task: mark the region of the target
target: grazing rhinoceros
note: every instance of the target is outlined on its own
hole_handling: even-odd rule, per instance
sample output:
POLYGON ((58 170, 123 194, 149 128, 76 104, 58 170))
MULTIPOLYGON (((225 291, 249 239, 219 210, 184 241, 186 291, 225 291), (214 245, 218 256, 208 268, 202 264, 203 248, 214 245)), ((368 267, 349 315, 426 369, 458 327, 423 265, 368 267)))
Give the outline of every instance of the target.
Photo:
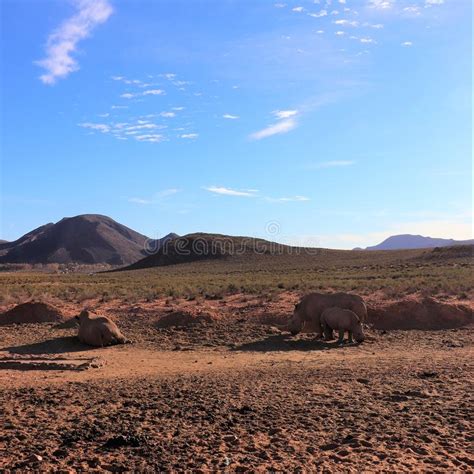
POLYGON ((124 337, 115 323, 107 317, 91 314, 88 310, 83 310, 76 318, 79 322, 79 327, 78 336, 80 341, 85 344, 93 346, 100 347, 117 344, 123 344, 131 342, 124 337))
POLYGON ((321 315, 327 308, 337 307, 353 311, 359 318, 363 324, 367 319, 367 309, 365 304, 360 296, 341 292, 332 294, 312 293, 304 296, 299 303, 295 305, 294 313, 288 322, 286 328, 292 335, 296 335, 303 329, 304 325, 310 325, 320 338, 323 335, 320 320, 321 315))
POLYGON ((344 340, 344 334, 346 330, 348 333, 348 342, 353 343, 352 336, 353 336, 356 342, 364 342, 365 337, 360 319, 353 311, 346 309, 342 309, 338 307, 334 307, 325 310, 322 314, 320 320, 325 336, 326 337, 332 336, 332 330, 338 331, 339 335, 338 343, 342 344, 344 340))

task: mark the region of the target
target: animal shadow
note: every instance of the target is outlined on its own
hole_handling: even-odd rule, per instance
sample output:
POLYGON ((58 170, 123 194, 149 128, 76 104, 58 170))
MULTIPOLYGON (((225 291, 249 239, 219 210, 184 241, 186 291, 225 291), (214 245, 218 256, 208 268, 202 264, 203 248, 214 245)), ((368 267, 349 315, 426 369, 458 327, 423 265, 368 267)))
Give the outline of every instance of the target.
POLYGON ((36 343, 17 346, 5 347, 0 350, 18 354, 59 354, 73 352, 80 352, 93 349, 94 348, 81 343, 76 336, 65 336, 36 343))
POLYGON ((336 341, 327 342, 319 339, 292 339, 288 336, 279 334, 270 336, 266 339, 243 344, 232 348, 233 351, 253 351, 260 352, 283 351, 317 351, 341 348, 336 341))

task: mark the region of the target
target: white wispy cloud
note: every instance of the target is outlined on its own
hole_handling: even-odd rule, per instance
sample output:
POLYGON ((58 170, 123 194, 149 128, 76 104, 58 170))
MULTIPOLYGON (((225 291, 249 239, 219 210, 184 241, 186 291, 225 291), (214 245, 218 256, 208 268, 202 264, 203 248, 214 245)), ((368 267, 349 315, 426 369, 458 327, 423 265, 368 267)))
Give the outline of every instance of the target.
POLYGON ((340 36, 344 36, 346 33, 343 31, 337 31, 336 30, 335 35, 340 36))
POLYGON ((284 3, 276 3, 275 2, 274 7, 278 8, 282 8, 286 7, 286 4, 284 3))
POLYGON ((234 120, 239 119, 239 116, 226 113, 222 117, 226 119, 234 120))
POLYGON ((142 95, 144 96, 151 95, 164 95, 165 93, 165 91, 161 89, 151 89, 143 91, 142 95))
POLYGON ((305 202, 310 201, 310 198, 306 197, 307 196, 295 195, 297 196, 275 198, 267 197, 264 199, 270 202, 305 202))
POLYGON ((402 8, 404 13, 405 12, 412 15, 416 15, 417 16, 421 14, 421 10, 419 6, 413 5, 402 8))
POLYGON ((444 0, 425 0, 425 4, 428 5, 440 5, 444 3, 444 0))
POLYGON ((100 24, 106 22, 113 12, 113 10, 108 0, 75 0, 74 3, 77 9, 76 14, 66 20, 54 31, 49 36, 46 43, 46 57, 35 63, 47 71, 39 77, 43 83, 52 85, 58 80, 66 77, 71 73, 79 69, 79 65, 73 55, 77 50, 77 46, 80 41, 88 37, 95 28, 100 24))
POLYGON ((163 126, 152 123, 138 123, 137 125, 133 125, 124 127, 119 124, 115 127, 118 129, 123 129, 127 131, 148 130, 159 129, 163 128, 163 126))
POLYGON ((340 19, 338 20, 333 21, 334 24, 339 25, 344 25, 356 27, 359 25, 359 22, 355 20, 340 19))
POLYGON ((221 186, 209 186, 207 187, 203 187, 205 190, 215 194, 231 196, 244 197, 256 197, 258 190, 251 189, 247 189, 239 190, 225 187, 221 186))
POLYGON ((136 197, 133 197, 128 199, 129 202, 143 205, 147 205, 152 203, 153 202, 149 200, 136 197))
POLYGON ((103 133, 108 133, 111 129, 110 125, 97 123, 83 122, 85 123, 80 123, 78 124, 79 126, 84 128, 102 132, 103 133))
POLYGON ((170 188, 168 189, 162 190, 156 193, 156 196, 160 198, 162 198, 170 196, 176 194, 180 192, 180 189, 176 188, 170 188))
POLYGON ((165 118, 172 118, 176 116, 176 113, 174 112, 162 112, 158 115, 165 118))
POLYGON ((137 86, 142 87, 146 86, 148 84, 143 83, 143 81, 136 79, 129 79, 123 76, 117 75, 111 76, 112 80, 121 82, 127 85, 137 86))
POLYGON ((366 44, 376 44, 376 42, 373 38, 367 37, 363 37, 365 38, 360 38, 359 42, 366 44))
POLYGON ((161 89, 151 89, 141 92, 132 93, 130 92, 122 93, 120 96, 121 98, 130 99, 142 96, 148 96, 165 95, 165 91, 161 89))
POLYGON ((109 124, 102 130, 98 127, 102 124, 78 124, 81 126, 95 130, 106 132, 116 139, 125 140, 129 138, 133 138, 138 141, 143 142, 149 142, 156 143, 166 141, 166 137, 160 133, 157 133, 157 130, 163 130, 167 128, 167 125, 153 123, 149 121, 141 120, 137 120, 134 122, 112 122, 109 124))
POLYGON ((404 47, 410 47, 414 44, 410 41, 404 41, 406 42, 402 42, 401 45, 404 47))
POLYGON ((296 116, 298 112, 297 110, 277 110, 271 113, 279 119, 285 119, 296 116))
POLYGON ((182 134, 181 133, 180 138, 185 139, 195 139, 199 137, 198 133, 185 133, 187 134, 182 134))
POLYGON ((324 9, 316 13, 308 13, 308 16, 315 18, 319 18, 327 16, 328 14, 327 10, 324 10, 324 9))
POLYGON ((328 161, 317 163, 315 163, 309 166, 309 168, 314 169, 318 169, 336 167, 341 167, 350 166, 355 164, 355 161, 349 160, 331 160, 333 161, 328 161))
POLYGON ((269 137, 274 135, 286 133, 292 130, 297 127, 297 122, 293 119, 287 119, 276 123, 269 126, 259 131, 253 133, 248 137, 253 140, 258 140, 269 137))
POLYGON ((144 134, 142 135, 135 135, 135 139, 139 141, 151 142, 152 143, 158 143, 164 141, 165 141, 165 137, 161 134, 144 134))
POLYGON ((369 0, 369 4, 372 8, 384 10, 385 9, 389 9, 393 6, 394 0, 369 0))

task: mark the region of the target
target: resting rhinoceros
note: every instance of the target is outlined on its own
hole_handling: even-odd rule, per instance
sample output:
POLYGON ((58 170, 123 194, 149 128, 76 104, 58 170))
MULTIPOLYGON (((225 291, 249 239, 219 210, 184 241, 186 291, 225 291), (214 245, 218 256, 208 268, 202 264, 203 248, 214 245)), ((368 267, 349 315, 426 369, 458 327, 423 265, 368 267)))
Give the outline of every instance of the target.
POLYGON ((76 318, 79 322, 79 327, 78 336, 80 341, 85 344, 93 346, 100 347, 117 344, 123 344, 131 342, 124 337, 115 323, 107 317, 91 314, 88 310, 83 310, 76 318))
POLYGON ((348 342, 352 344, 352 335, 357 342, 363 342, 365 338, 364 332, 359 317, 352 311, 347 309, 343 309, 336 307, 335 307, 324 310, 322 314, 320 320, 324 333, 326 337, 332 336, 332 330, 338 331, 339 337, 338 341, 341 345, 344 340, 344 334, 346 330, 348 333, 348 342))
POLYGON ((336 307, 353 311, 359 318, 361 323, 365 323, 367 319, 367 308, 361 296, 340 292, 331 294, 315 293, 306 294, 295 307, 293 315, 290 318, 286 327, 292 335, 296 335, 302 330, 305 325, 312 326, 317 335, 321 338, 322 332, 320 318, 323 311, 329 308, 336 307))

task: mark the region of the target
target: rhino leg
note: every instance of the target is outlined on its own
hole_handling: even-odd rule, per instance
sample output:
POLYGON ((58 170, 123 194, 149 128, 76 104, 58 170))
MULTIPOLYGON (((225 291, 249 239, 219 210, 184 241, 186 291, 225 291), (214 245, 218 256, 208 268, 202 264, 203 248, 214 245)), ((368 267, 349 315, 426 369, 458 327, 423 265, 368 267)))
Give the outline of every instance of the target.
POLYGON ((343 344, 344 342, 344 331, 343 329, 339 329, 338 333, 339 335, 338 342, 339 344, 343 344))
POLYGON ((328 325, 324 326, 324 340, 328 341, 334 339, 333 331, 328 325))
POLYGON ((352 344, 353 342, 352 332, 350 330, 348 333, 348 343, 352 344))

